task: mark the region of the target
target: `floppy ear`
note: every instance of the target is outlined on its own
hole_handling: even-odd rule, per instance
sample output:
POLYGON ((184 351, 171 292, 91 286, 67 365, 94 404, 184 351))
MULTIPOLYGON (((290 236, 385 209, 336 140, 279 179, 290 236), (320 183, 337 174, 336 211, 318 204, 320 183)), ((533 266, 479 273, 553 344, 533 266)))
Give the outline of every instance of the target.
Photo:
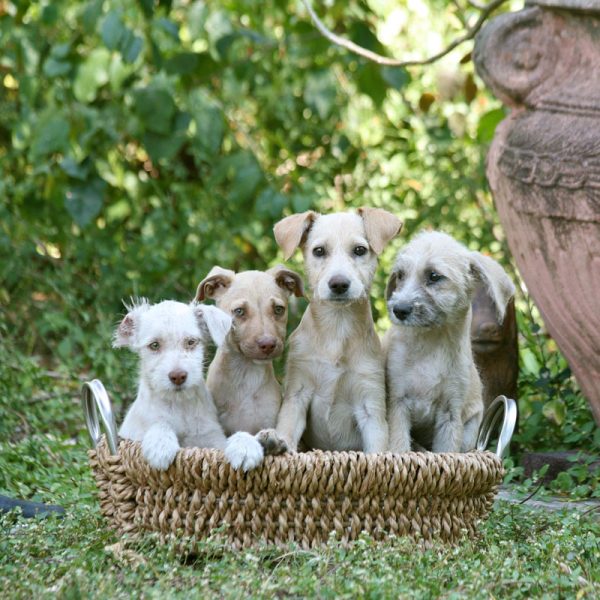
POLYGON ((313 211, 305 211, 307 212, 292 215, 284 218, 275 224, 274 229, 274 233, 275 239, 278 245, 283 251, 284 259, 288 260, 297 248, 302 245, 312 225, 319 214, 313 211))
POLYGON ((128 312, 115 331, 113 337, 113 348, 126 347, 133 349, 135 335, 139 327, 139 321, 141 314, 147 311, 150 307, 150 303, 144 298, 133 299, 130 305, 124 304, 128 312))
POLYGON ((214 299, 218 298, 223 295, 232 282, 235 276, 235 271, 224 269, 218 266, 214 266, 205 279, 201 281, 197 288, 195 300, 198 301, 202 301, 207 298, 214 299))
POLYGON ((297 297, 304 297, 304 291, 303 282, 300 276, 295 272, 286 268, 282 265, 278 265, 266 271, 271 274, 272 274, 278 286, 280 287, 290 295, 293 294, 297 297))
POLYGON ((499 321, 503 322, 506 309, 508 303, 515 292, 515 286, 501 265, 493 259, 478 252, 471 252, 471 270, 474 276, 485 284, 489 296, 493 299, 499 321))
POLYGON ((358 209, 358 213, 362 218, 364 223, 366 235, 370 245, 374 252, 378 255, 382 252, 386 244, 399 233, 402 227, 402 223, 396 216, 389 212, 382 209, 366 207, 362 207, 358 209))
POLYGON ((232 318, 224 311, 214 306, 208 305, 203 305, 199 304, 194 301, 191 305, 201 328, 204 333, 209 335, 217 347, 221 346, 232 325, 232 318))
POLYGON ((389 278, 387 284, 385 294, 386 302, 390 298, 394 291, 396 287, 397 279, 397 273, 393 271, 389 278))

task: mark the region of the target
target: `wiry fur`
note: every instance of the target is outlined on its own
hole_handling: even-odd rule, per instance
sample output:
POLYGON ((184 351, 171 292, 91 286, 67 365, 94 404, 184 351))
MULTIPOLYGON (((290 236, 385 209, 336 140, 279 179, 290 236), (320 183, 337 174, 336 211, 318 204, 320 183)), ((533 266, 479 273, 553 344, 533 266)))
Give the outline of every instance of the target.
POLYGON ((220 347, 208 371, 207 384, 216 404, 220 422, 227 434, 242 430, 256 435, 260 430, 274 427, 281 403, 281 389, 274 372, 272 360, 282 354, 285 343, 288 301, 291 294, 303 296, 303 287, 300 276, 280 265, 265 272, 251 271, 236 273, 215 266, 198 287, 197 299, 208 297, 216 300, 217 306, 232 316, 233 326, 220 347), (244 314, 235 314, 241 309, 244 314))
POLYGON ((215 307, 166 301, 152 306, 144 299, 131 306, 115 333, 113 346, 127 347, 139 355, 140 363, 138 393, 124 420, 119 432, 122 437, 141 441, 143 455, 152 467, 163 470, 169 467, 181 447, 210 447, 224 450, 226 457, 233 466, 247 470, 261 463, 263 455, 262 448, 252 436, 242 434, 227 440, 218 421, 216 410, 203 378, 204 349, 211 338, 221 344, 231 325, 231 317, 215 307), (176 384, 177 377, 185 380, 176 384))
POLYGON ((296 450, 301 437, 308 447, 329 450, 363 450, 367 452, 380 452, 387 449, 388 430, 385 411, 384 357, 371 315, 369 292, 377 262, 377 255, 385 245, 400 229, 401 223, 394 215, 378 209, 359 209, 359 213, 339 213, 323 216, 311 211, 284 219, 275 226, 275 236, 287 259, 298 245, 302 247, 308 278, 314 294, 300 324, 290 338, 284 397, 276 428, 277 435, 284 439, 290 451, 296 450), (334 293, 331 282, 343 280, 348 286, 344 293, 334 293), (314 256, 314 249, 324 248, 324 256, 314 256), (364 247, 365 253, 359 256, 355 253, 356 247, 364 247))
POLYGON ((384 341, 389 402, 388 411, 391 451, 404 452, 410 450, 411 439, 435 452, 467 451, 474 447, 483 409, 481 382, 473 360, 470 337, 471 315, 471 297, 477 281, 483 281, 494 299, 499 315, 503 315, 507 304, 514 293, 514 286, 500 265, 488 257, 469 250, 449 236, 440 232, 424 232, 415 237, 397 256, 386 292, 388 309, 393 324, 384 341))

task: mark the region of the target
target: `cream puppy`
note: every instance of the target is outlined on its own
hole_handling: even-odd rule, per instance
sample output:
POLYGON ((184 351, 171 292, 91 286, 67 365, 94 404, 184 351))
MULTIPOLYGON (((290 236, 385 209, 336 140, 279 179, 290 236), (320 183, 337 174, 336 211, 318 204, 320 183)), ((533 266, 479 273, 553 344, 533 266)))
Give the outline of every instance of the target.
POLYGON ((181 447, 195 447, 223 449, 227 460, 236 468, 251 469, 262 462, 263 454, 262 447, 252 436, 242 433, 227 439, 218 421, 216 410, 203 378, 204 349, 211 338, 217 345, 221 344, 231 326, 231 318, 216 307, 167 301, 152 306, 144 299, 132 306, 116 330, 113 346, 126 347, 138 354, 140 361, 138 395, 129 410, 119 431, 120 436, 141 442, 143 455, 152 467, 163 470, 169 467, 181 447))
POLYGON ((303 283, 298 274, 280 265, 265 272, 249 271, 238 273, 215 266, 199 285, 196 300, 214 299, 218 307, 233 318, 233 326, 220 346, 208 370, 207 385, 215 402, 220 422, 227 434, 243 431, 255 434, 264 429, 274 428, 281 403, 281 387, 275 376, 272 361, 283 353, 286 334, 288 300, 292 294, 299 297, 303 296, 303 283))
POLYGON ((290 338, 286 369, 285 393, 276 428, 277 436, 285 441, 289 450, 295 451, 301 438, 307 447, 328 450, 356 450, 368 452, 380 452, 387 449, 388 433, 385 410, 384 355, 372 320, 369 292, 377 263, 377 256, 401 228, 401 222, 388 211, 362 207, 357 213, 339 213, 323 215, 310 211, 288 217, 276 224, 274 230, 276 240, 288 260, 298 246, 302 248, 308 277, 313 296, 301 322, 290 338))
POLYGON ((472 295, 477 282, 483 282, 494 300, 500 322, 515 288, 501 266, 490 258, 468 249, 446 234, 438 232, 425 232, 418 235, 399 252, 389 279, 386 295, 388 308, 393 325, 384 339, 389 403, 390 445, 392 452, 405 452, 411 449, 411 439, 435 452, 467 451, 474 448, 483 410, 481 382, 473 359, 470 336, 472 295))

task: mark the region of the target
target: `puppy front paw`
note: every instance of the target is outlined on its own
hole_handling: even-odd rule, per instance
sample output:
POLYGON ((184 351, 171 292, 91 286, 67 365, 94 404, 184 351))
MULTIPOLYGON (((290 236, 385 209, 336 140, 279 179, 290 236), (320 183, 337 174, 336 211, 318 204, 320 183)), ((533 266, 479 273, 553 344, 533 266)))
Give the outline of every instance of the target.
POLYGON ((279 436, 275 429, 265 429, 258 432, 255 437, 264 449, 265 455, 278 455, 289 452, 288 444, 283 438, 279 436))
POLYGON ((255 437, 246 432, 237 432, 228 438, 224 453, 226 459, 235 470, 241 468, 246 472, 258 466, 262 463, 264 456, 263 447, 255 437))
POLYGON ((142 442, 142 454, 151 467, 158 470, 166 470, 173 462, 179 449, 179 445, 169 440, 158 440, 146 437, 142 442))

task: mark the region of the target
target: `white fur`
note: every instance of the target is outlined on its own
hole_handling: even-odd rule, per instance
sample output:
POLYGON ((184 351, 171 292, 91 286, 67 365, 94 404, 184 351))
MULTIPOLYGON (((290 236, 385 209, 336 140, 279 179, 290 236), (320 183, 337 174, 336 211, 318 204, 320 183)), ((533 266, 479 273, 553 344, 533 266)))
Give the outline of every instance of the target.
POLYGON ((389 400, 388 413, 391 451, 404 452, 411 449, 411 439, 437 452, 467 451, 474 448, 483 410, 481 383, 473 360, 470 337, 471 313, 471 297, 477 280, 482 279, 496 300, 498 313, 503 315, 507 304, 514 293, 514 286, 500 265, 491 259, 468 249, 449 236, 438 231, 418 234, 398 255, 388 284, 387 303, 393 325, 384 341, 389 400), (439 280, 431 281, 433 271, 440 276, 439 280))
MULTIPOLYGON (((172 463, 181 447, 202 447, 223 449, 228 457, 229 446, 218 420, 213 400, 205 385, 203 374, 204 350, 210 337, 221 343, 231 324, 231 317, 215 307, 166 301, 153 305, 143 300, 131 307, 115 333, 114 343, 115 347, 127 347, 139 355, 140 367, 138 393, 124 420, 119 432, 122 437, 140 441, 143 455, 153 468, 164 470, 172 463), (170 375, 183 372, 187 375, 180 385, 172 381, 170 375)), ((246 443, 250 459, 240 465, 259 464, 255 443, 246 443)), ((237 459, 244 441, 235 439, 231 453, 237 459)))
POLYGON ((242 468, 245 471, 255 468, 262 463, 264 455, 263 447, 254 436, 246 432, 237 432, 230 436, 224 453, 225 457, 234 469, 242 468))

